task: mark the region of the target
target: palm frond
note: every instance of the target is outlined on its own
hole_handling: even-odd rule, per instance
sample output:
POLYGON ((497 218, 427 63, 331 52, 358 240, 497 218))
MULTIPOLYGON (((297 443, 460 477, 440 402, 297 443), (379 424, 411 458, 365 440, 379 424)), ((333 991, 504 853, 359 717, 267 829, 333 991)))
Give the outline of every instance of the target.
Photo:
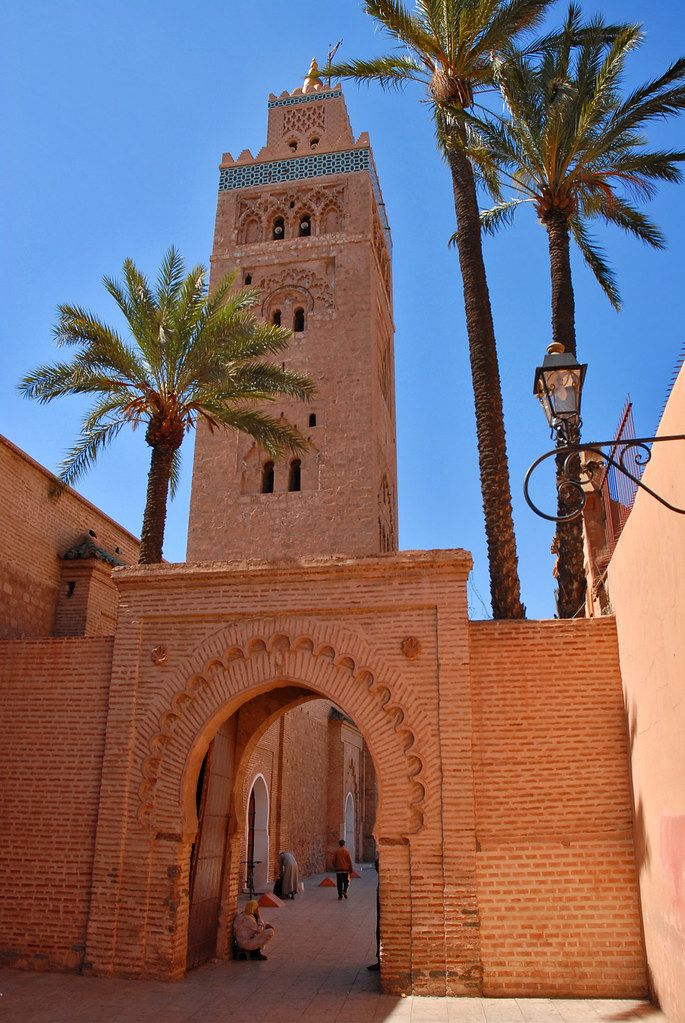
POLYGON ((367 14, 379 22, 382 28, 392 36, 400 40, 414 52, 422 55, 430 55, 437 56, 440 52, 440 46, 436 44, 436 39, 416 17, 398 0, 364 0, 364 8, 367 14))
POLYGON ((298 432, 296 428, 283 418, 272 417, 256 409, 229 405, 220 401, 214 402, 210 398, 203 400, 198 413, 213 426, 227 427, 249 435, 275 459, 289 453, 302 454, 309 449, 310 443, 298 432))
POLYGON ((339 63, 328 66, 322 73, 327 77, 354 80, 365 83, 377 82, 384 88, 400 88, 409 81, 426 81, 426 69, 411 57, 391 56, 385 56, 366 60, 354 60, 344 63, 339 63))
POLYGON ((181 466, 182 462, 181 453, 181 449, 178 448, 173 451, 171 461, 169 485, 169 492, 172 500, 176 497, 181 479, 181 466))
POLYGON ((157 277, 157 284, 155 296, 156 304, 162 308, 167 308, 173 305, 174 301, 177 297, 185 276, 185 265, 182 257, 172 244, 164 256, 157 277))
POLYGON ((114 299, 127 320, 131 334, 135 339, 152 373, 159 370, 160 356, 160 341, 159 337, 161 314, 147 280, 130 259, 126 259, 123 264, 124 282, 122 283, 106 276, 102 279, 105 288, 114 299))
POLYGON ((127 389, 129 385, 127 381, 104 375, 70 363, 56 363, 38 367, 24 377, 18 386, 19 391, 23 396, 45 404, 59 397, 76 393, 110 393, 114 391, 127 389))
MULTIPOLYGON (((685 56, 673 62, 664 73, 657 78, 644 83, 628 95, 617 111, 617 118, 632 111, 641 109, 643 104, 663 94, 663 90, 675 82, 682 82, 685 77, 685 56)), ((675 113, 682 107, 678 106, 669 112, 675 113)), ((672 90, 668 90, 665 95, 668 96, 672 90)))
POLYGON ((123 341, 116 331, 110 328, 91 313, 77 306, 63 304, 58 307, 58 321, 52 332, 58 345, 82 345, 82 350, 76 357, 76 361, 85 367, 97 370, 112 370, 123 377, 137 382, 145 377, 145 369, 134 349, 123 341))
POLYGON ((613 306, 618 311, 621 307, 621 300, 615 275, 606 261, 602 250, 593 242, 579 218, 572 218, 569 223, 570 229, 575 241, 578 246, 585 261, 593 273, 600 286, 613 306))
MULTIPOLYGON (((316 387, 306 375, 282 368, 271 363, 259 363, 251 361, 248 365, 237 367, 231 374, 231 389, 238 398, 249 397, 253 395, 273 401, 278 396, 294 397, 303 400, 310 400, 316 395, 316 387)), ((221 397, 232 397, 230 391, 221 397)))
MULTIPOLYGON (((615 90, 629 53, 641 41, 642 33, 638 25, 627 25, 616 36, 597 72, 592 66, 592 74, 587 76, 587 81, 580 79, 581 85, 585 85, 582 95, 582 101, 577 120, 576 132, 580 137, 590 130, 599 126, 614 103, 615 90)), ((580 56, 591 51, 593 47, 584 47, 580 56)))
POLYGON ((480 210, 480 221, 482 230, 487 234, 494 235, 500 229, 511 224, 515 213, 518 206, 525 202, 531 201, 524 199, 516 199, 497 204, 496 206, 488 210, 480 210))
POLYGON ((134 421, 135 417, 130 414, 129 408, 134 397, 133 392, 122 390, 121 392, 106 396, 92 407, 82 422, 82 432, 87 434, 99 427, 113 422, 116 417, 120 418, 122 423, 134 421))
POLYGON ((92 467, 101 451, 105 449, 117 436, 125 424, 125 419, 102 423, 90 430, 83 430, 77 441, 68 451, 58 470, 58 475, 61 481, 67 485, 74 485, 85 472, 92 467))
POLYGON ((478 58, 493 53, 501 53, 509 49, 522 33, 533 30, 542 21, 553 0, 509 0, 509 2, 495 4, 495 12, 479 34, 477 41, 472 50, 473 57, 478 58))
POLYGON ((665 238, 662 232, 648 217, 624 201, 613 195, 611 200, 602 203, 596 213, 605 220, 617 226, 654 248, 659 249, 664 249, 666 245, 665 238))

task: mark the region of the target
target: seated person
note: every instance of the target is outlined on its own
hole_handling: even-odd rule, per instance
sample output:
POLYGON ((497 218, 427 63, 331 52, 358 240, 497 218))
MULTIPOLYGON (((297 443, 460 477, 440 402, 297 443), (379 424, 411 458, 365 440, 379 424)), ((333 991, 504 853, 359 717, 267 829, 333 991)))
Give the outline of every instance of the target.
POLYGON ((267 960, 261 949, 270 941, 274 933, 274 927, 270 924, 264 924, 259 915, 259 907, 256 900, 251 900, 245 906, 243 911, 235 915, 233 923, 233 934, 238 949, 247 952, 252 960, 267 960))

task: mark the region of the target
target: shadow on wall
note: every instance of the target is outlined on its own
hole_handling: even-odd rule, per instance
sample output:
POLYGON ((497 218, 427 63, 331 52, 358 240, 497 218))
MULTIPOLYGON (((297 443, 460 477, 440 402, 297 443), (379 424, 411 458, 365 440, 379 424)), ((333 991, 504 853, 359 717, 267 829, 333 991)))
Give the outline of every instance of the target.
MULTIPOLYGON (((649 869, 651 862, 651 851, 647 832, 642 795, 633 788, 634 834, 636 863, 639 880, 643 871, 649 869)), ((635 777, 632 768, 635 741, 637 736, 638 722, 637 702, 632 700, 627 711, 627 730, 629 742, 629 747, 632 779, 635 777)))

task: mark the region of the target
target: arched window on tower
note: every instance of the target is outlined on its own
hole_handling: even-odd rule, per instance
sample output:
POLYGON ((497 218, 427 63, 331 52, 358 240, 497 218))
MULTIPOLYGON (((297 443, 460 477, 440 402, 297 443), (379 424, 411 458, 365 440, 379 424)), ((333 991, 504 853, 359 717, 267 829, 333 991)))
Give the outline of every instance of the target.
POLYGON ((274 492, 274 461, 268 461, 263 465, 262 474, 262 493, 269 494, 274 492))
POLYGON ((301 459, 293 459, 290 464, 289 471, 289 476, 288 489, 292 492, 297 492, 301 490, 301 459))
POLYGON ((317 420, 316 413, 310 413, 309 418, 309 428, 316 427, 317 423, 317 420))
POLYGON ((285 232, 284 228, 285 226, 283 217, 278 217, 274 220, 272 232, 272 236, 274 240, 281 240, 284 238, 285 232))
POLYGON ((281 326, 281 309, 275 309, 272 314, 272 325, 279 327, 281 326))
POLYGON ((298 307, 294 310, 293 323, 293 331, 296 333, 302 333, 305 329, 305 313, 304 308, 298 307))
POLYGON ((244 278, 244 282, 246 286, 252 284, 252 276, 250 273, 246 273, 244 278))
POLYGON ((309 213, 306 213, 301 215, 299 223, 299 237, 307 237, 311 235, 311 217, 309 213))

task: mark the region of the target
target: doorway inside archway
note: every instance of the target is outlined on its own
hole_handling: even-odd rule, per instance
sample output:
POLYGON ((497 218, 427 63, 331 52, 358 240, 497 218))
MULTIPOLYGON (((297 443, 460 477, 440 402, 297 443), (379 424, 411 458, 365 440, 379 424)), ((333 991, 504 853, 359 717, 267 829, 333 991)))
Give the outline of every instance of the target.
POLYGON ((251 787, 248 803, 247 844, 245 887, 249 889, 249 874, 251 870, 254 892, 261 893, 266 889, 269 872, 269 799, 267 786, 263 774, 258 774, 251 787))

